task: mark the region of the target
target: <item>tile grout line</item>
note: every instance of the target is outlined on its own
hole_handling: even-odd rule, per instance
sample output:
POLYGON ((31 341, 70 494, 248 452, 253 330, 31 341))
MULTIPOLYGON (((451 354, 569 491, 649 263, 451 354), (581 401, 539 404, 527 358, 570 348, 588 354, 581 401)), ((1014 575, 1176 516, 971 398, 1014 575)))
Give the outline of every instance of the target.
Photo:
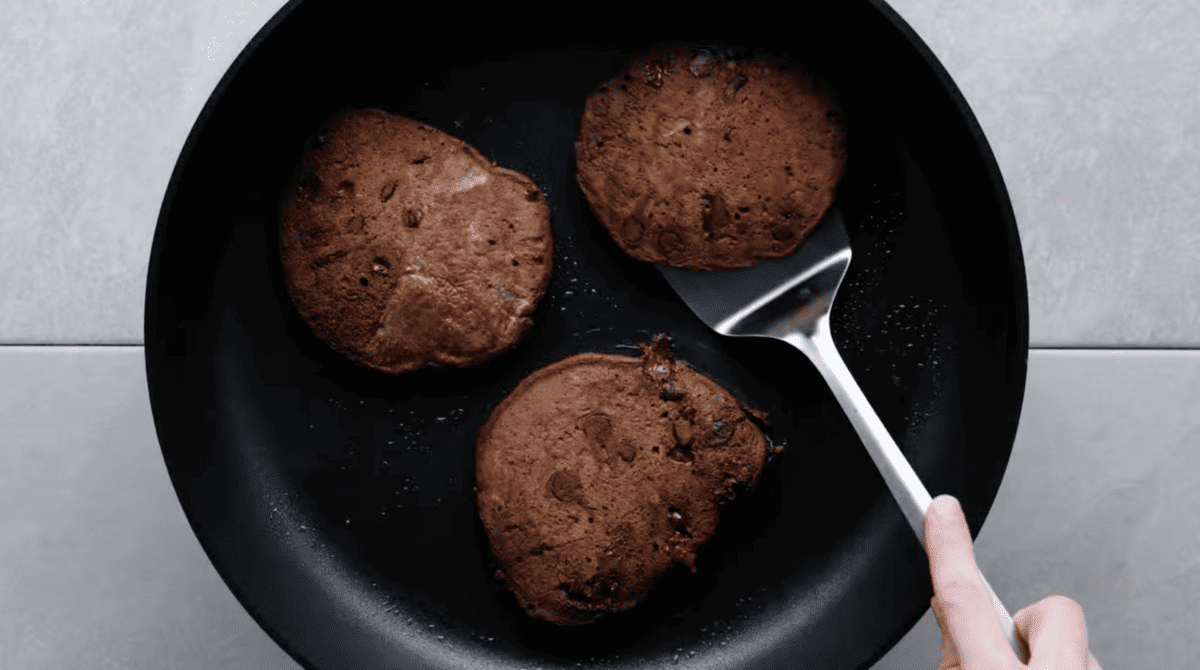
POLYGON ((1121 346, 1058 346, 1052 347, 1044 346, 1030 347, 1028 351, 1075 352, 1143 352, 1176 351, 1184 352, 1189 351, 1200 351, 1200 345, 1194 346, 1165 345, 1161 346, 1148 345, 1121 346))
POLYGON ((7 348, 62 348, 66 349, 91 348, 144 348, 144 344, 118 343, 21 343, 0 343, 0 349, 7 348))

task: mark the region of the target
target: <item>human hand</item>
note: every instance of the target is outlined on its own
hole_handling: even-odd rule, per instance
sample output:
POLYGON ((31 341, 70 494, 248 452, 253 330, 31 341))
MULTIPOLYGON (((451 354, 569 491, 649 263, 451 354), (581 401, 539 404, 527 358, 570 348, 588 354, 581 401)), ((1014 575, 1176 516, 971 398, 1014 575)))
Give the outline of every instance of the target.
POLYGON ((1018 635, 1028 647, 1031 656, 1027 665, 1018 659, 1008 644, 989 595, 979 579, 969 530, 959 502, 948 494, 934 499, 926 514, 926 545, 935 595, 932 606, 942 632, 942 656, 937 670, 1006 670, 1030 667, 1040 670, 1102 670, 1087 647, 1087 634, 1083 612, 1073 600, 1059 595, 1051 596, 1021 610, 1013 617, 1018 635))

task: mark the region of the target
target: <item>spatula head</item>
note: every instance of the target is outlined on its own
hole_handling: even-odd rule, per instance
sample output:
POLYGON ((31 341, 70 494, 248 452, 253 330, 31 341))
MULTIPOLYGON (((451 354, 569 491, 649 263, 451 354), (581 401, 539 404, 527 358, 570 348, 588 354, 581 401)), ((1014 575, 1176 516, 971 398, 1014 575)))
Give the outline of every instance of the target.
POLYGON ((726 271, 687 270, 658 265, 659 270, 692 311, 707 325, 723 335, 783 337, 792 332, 811 333, 817 321, 827 316, 837 290, 849 265, 851 254, 849 239, 840 212, 834 206, 792 256, 764 261, 745 269, 726 271))

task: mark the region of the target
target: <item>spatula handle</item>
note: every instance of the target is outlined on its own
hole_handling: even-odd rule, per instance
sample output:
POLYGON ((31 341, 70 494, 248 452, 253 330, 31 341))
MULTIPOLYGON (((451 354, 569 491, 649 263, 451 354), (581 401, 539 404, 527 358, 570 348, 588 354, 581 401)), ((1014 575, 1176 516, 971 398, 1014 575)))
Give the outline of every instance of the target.
MULTIPOLYGON (((842 360, 830 334, 827 315, 816 320, 814 330, 809 334, 796 332, 782 338, 803 351, 822 374, 859 436, 918 539, 925 547, 925 514, 932 501, 929 493, 880 420, 842 360)), ((1028 651, 1017 636, 1013 619, 983 575, 976 571, 988 593, 1010 646, 1022 662, 1028 661, 1028 651)))

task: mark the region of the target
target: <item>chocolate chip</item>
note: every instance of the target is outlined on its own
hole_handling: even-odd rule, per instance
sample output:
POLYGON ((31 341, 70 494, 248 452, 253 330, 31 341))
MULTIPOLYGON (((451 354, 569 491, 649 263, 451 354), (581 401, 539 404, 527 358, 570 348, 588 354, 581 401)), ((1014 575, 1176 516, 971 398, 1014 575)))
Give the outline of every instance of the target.
POLYGON ((633 461, 636 455, 636 448, 627 440, 620 442, 617 448, 617 453, 624 461, 628 463, 633 461))
POLYGON ((677 401, 682 399, 687 395, 683 388, 672 382, 669 382, 664 385, 660 396, 663 400, 672 401, 677 401))
POLYGON ((731 426, 725 421, 718 419, 712 422, 712 427, 709 433, 709 443, 715 445, 722 444, 727 441, 732 436, 733 430, 731 426))
POLYGON ((337 260, 346 255, 346 251, 342 250, 319 258, 310 263, 310 268, 313 270, 323 267, 337 260))
POLYGON ((691 450, 689 449, 677 446, 668 453, 669 458, 677 462, 688 464, 692 463, 694 460, 694 456, 691 450))
POLYGON ((582 430, 588 438, 602 445, 606 444, 612 433, 612 424, 610 418, 602 412, 585 417, 581 422, 582 430))
POLYGON ((625 219, 623 227, 623 236, 626 242, 630 244, 636 244, 641 238, 644 231, 644 227, 642 222, 638 217, 631 215, 625 219))
POLYGON ((298 189, 301 193, 305 190, 316 192, 320 190, 322 185, 320 177, 313 172, 306 170, 299 175, 297 179, 297 185, 298 189))
POLYGON ((323 245, 328 241, 331 233, 328 229, 321 225, 319 221, 310 221, 302 230, 300 241, 301 245, 304 250, 311 250, 323 245))
POLYGON ((727 89, 727 95, 732 95, 741 89, 748 81, 748 77, 743 73, 738 73, 734 80, 727 89))
POLYGON ((788 227, 781 225, 772 229, 772 237, 776 240, 783 242, 791 241, 795 235, 795 231, 788 227))
POLYGON ((732 222, 727 205, 720 190, 710 194, 706 193, 701 195, 703 203, 701 213, 703 230, 707 233, 722 233, 732 222))
POLYGON ((657 89, 662 87, 665 82, 665 63, 658 61, 653 61, 642 67, 641 78, 643 82, 652 87, 657 89))
POLYGON ((666 256, 670 256, 676 251, 682 248, 683 243, 681 236, 674 229, 663 229, 658 236, 658 245, 661 252, 666 256))
POLYGON ((718 63, 717 57, 713 54, 705 49, 700 49, 693 57, 689 65, 689 69, 694 76, 703 77, 712 73, 715 69, 718 63))
POLYGON ((691 422, 683 418, 675 419, 675 421, 672 428, 677 444, 684 446, 691 445, 693 438, 693 427, 691 422))
POLYGON ((578 502, 582 487, 578 476, 573 473, 560 470, 554 473, 550 478, 548 482, 548 488, 551 495, 555 498, 563 502, 578 502))
POLYGON ((381 189, 380 196, 380 201, 386 203, 391 198, 395 191, 398 183, 398 182, 394 180, 389 183, 384 185, 381 189))
POLYGON ((680 509, 673 507, 669 507, 668 512, 668 519, 670 524, 674 529, 675 533, 688 538, 692 537, 687 527, 685 517, 680 509))

